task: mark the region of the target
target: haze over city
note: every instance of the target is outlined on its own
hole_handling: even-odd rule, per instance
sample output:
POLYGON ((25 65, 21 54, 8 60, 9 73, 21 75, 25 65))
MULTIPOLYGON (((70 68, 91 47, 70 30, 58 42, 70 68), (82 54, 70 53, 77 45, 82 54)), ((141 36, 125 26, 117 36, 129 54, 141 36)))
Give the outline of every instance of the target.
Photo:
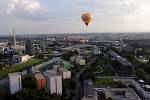
POLYGON ((150 24, 150 12, 150 1, 148 0, 1 0, 0 3, 0 34, 11 34, 13 28, 17 31, 17 34, 34 34, 57 33, 80 33, 85 32, 83 33, 90 32, 149 32, 150 30, 149 28, 150 24), (85 29, 84 25, 81 20, 81 14, 85 12, 89 12, 93 15, 93 20, 89 27, 85 29))

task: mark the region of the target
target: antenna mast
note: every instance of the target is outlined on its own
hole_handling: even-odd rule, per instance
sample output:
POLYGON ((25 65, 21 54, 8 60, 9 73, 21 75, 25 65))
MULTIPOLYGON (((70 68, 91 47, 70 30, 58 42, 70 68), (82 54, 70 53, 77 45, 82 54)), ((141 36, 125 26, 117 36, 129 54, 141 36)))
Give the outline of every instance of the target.
POLYGON ((16 34, 14 29, 13 30, 14 41, 14 46, 16 46, 16 34))

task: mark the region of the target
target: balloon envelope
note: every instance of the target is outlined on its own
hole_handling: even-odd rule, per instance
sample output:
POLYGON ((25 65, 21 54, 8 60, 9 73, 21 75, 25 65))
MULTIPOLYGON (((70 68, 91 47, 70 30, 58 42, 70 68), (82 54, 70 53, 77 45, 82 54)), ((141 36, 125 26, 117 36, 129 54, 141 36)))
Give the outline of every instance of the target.
POLYGON ((82 16, 82 20, 86 25, 87 26, 88 26, 92 19, 92 15, 89 13, 86 13, 82 14, 81 18, 82 16))

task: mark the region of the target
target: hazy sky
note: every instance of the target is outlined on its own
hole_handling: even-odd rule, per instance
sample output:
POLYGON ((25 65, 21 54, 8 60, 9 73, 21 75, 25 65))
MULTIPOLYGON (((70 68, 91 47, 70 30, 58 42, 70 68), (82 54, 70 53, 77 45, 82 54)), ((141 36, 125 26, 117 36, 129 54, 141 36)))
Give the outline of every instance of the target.
POLYGON ((62 33, 77 32, 150 32, 150 0, 0 0, 0 34, 11 34, 11 32, 13 28, 16 30, 17 34, 36 33, 51 33, 58 32, 62 33), (85 12, 90 12, 93 16, 93 20, 91 24, 90 24, 88 28, 85 28, 85 25, 82 23, 81 18, 81 14, 85 12))

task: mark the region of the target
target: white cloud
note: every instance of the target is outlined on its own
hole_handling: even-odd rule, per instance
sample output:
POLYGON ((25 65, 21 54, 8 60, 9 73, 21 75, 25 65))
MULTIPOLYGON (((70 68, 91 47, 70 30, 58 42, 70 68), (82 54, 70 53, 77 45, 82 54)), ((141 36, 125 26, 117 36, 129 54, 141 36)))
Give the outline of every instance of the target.
POLYGON ((12 16, 25 19, 43 20, 47 18, 48 14, 45 14, 49 12, 47 10, 45 6, 46 5, 44 5, 38 0, 6 0, 5 7, 3 4, 2 8, 0 5, 0 15, 3 16, 7 17, 9 16, 13 17, 12 16))
POLYGON ((4 14, 8 15, 6 14, 10 15, 17 11, 18 9, 16 8, 18 8, 24 11, 28 12, 32 12, 37 11, 42 9, 40 1, 39 3, 38 0, 7 0, 7 4, 6 8, 1 8, 2 15, 3 14, 4 14))
POLYGON ((37 0, 25 0, 21 2, 23 3, 21 4, 24 4, 24 8, 25 10, 31 12, 29 11, 33 12, 31 11, 38 11, 36 10, 42 9, 41 6, 40 2, 37 2, 37 0))
POLYGON ((18 29, 22 29, 22 33, 30 28, 30 32, 33 32, 38 31, 42 33, 43 32, 58 31, 66 32, 70 30, 71 31, 82 31, 81 27, 84 27, 80 17, 82 13, 87 12, 91 12, 93 16, 93 21, 90 25, 89 29, 93 32, 106 31, 136 31, 140 30, 141 31, 150 30, 148 26, 150 26, 150 5, 150 0, 0 0, 0 27, 4 25, 4 23, 9 25, 10 23, 17 24, 18 29), (29 24, 27 28, 23 26, 29 24))

